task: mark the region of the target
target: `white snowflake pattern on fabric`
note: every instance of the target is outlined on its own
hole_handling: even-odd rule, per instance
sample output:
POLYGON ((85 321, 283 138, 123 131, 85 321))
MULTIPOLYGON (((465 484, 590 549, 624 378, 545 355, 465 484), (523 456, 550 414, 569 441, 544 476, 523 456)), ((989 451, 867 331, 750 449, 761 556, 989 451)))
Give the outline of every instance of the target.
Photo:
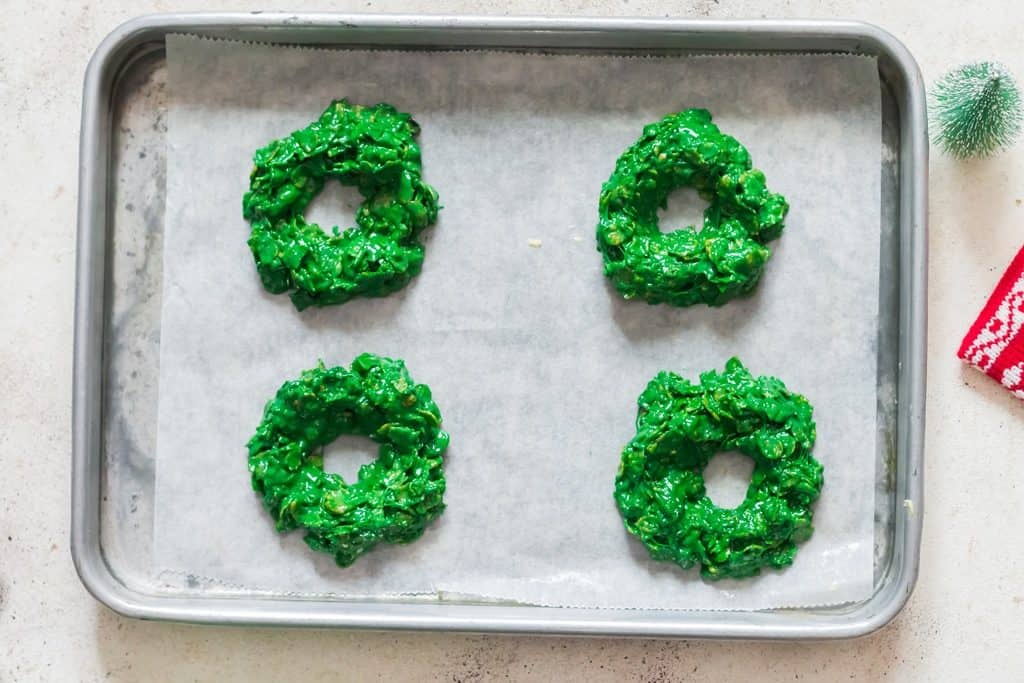
POLYGON ((1020 398, 1024 398, 1024 362, 1020 362, 1006 369, 1002 374, 1001 383, 1015 395, 1020 398))
POLYGON ((968 349, 967 360, 986 372, 993 365, 998 357, 1013 340, 1024 326, 1024 276, 1018 278, 1004 300, 1000 304, 992 318, 968 349))

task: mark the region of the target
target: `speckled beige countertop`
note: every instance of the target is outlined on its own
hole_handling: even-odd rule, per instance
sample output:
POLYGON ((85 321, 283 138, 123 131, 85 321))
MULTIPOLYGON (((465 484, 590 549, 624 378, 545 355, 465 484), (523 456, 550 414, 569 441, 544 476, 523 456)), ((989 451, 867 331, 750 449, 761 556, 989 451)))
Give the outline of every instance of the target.
MULTIPOLYGON (((1024 404, 954 359, 955 346, 1024 236, 1024 144, 988 162, 953 163, 935 153, 931 166, 931 233, 926 514, 920 582, 905 611, 882 632, 856 641, 796 644, 484 637, 198 627, 123 620, 95 602, 77 581, 68 550, 71 366, 76 174, 81 81, 86 61, 99 41, 120 22, 141 13, 176 10, 253 10, 259 4, 229 0, 218 3, 162 0, 70 2, 39 0, 33 3, 4 2, 6 20, 0 24, 0 328, 0 681, 385 680, 683 680, 1023 680, 1024 676, 1024 489, 1021 484, 1024 404)), ((998 58, 1024 78, 1024 11, 1017 0, 850 1, 846 0, 643 0, 371 1, 293 2, 286 8, 297 10, 623 15, 730 18, 775 17, 852 18, 878 23, 904 41, 918 60, 928 83, 949 66, 974 58, 998 58)))

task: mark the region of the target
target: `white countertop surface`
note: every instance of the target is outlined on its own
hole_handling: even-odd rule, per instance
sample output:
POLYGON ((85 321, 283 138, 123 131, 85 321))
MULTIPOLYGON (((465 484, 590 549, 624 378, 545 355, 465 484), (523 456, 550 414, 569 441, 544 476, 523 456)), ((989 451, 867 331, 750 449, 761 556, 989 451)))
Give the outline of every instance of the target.
MULTIPOLYGON (((8 19, 0 24, 0 218, 0 558, 0 681, 401 680, 702 680, 1021 680, 1024 676, 1024 489, 1023 485, 1024 403, 955 359, 956 346, 1024 237, 1024 143, 988 161, 954 163, 934 151, 931 166, 931 229, 925 517, 921 577, 903 614, 879 633, 852 642, 768 643, 572 639, 223 628, 149 623, 121 618, 95 602, 77 580, 68 549, 71 365, 77 156, 81 84, 86 61, 100 40, 119 23, 140 13, 205 9, 250 10, 260 6, 235 0, 174 2, 169 0, 67 2, 40 0, 33 3, 5 3, 8 19)), ((603 0, 521 0, 293 2, 288 10, 442 12, 722 18, 849 18, 876 23, 902 39, 917 59, 929 84, 948 67, 973 59, 1000 59, 1024 81, 1024 11, 1016 0, 934 0, 930 2, 825 0, 603 0)))

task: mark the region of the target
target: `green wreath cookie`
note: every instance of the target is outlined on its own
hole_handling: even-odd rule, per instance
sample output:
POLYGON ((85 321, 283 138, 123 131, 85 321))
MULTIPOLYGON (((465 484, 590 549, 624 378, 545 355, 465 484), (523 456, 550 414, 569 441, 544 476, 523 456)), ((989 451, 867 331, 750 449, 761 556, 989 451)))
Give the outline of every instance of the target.
POLYGON ((718 306, 753 290, 771 253, 766 244, 781 234, 788 204, 781 195, 768 192, 762 171, 752 168, 749 152, 735 139, 720 132, 705 109, 692 109, 671 115, 645 128, 642 137, 617 160, 614 172, 602 188, 599 205, 598 247, 603 256, 604 271, 624 298, 683 306, 699 303, 718 306), (692 187, 708 202, 701 230, 689 227, 662 234, 659 228, 657 210, 665 207, 670 192, 681 187, 692 187))
POLYGON ((614 494, 627 529, 643 542, 654 559, 674 562, 686 569, 700 563, 702 576, 710 579, 750 577, 759 574, 761 567, 782 568, 793 563, 797 545, 812 535, 812 506, 823 484, 822 467, 810 454, 816 437, 811 406, 805 398, 788 390, 780 379, 754 376, 734 357, 722 373, 712 371, 701 374, 699 385, 664 371, 655 376, 638 399, 637 433, 623 451, 614 494), (702 472, 715 453, 736 450, 753 459, 755 466, 745 500, 735 509, 718 508, 706 495, 702 472))
POLYGON ((288 292, 299 311, 307 307, 340 304, 358 296, 384 296, 405 286, 421 269, 424 253, 417 235, 437 219, 438 194, 422 180, 420 150, 414 139, 420 128, 409 116, 384 103, 367 108, 341 100, 333 102, 316 122, 255 152, 249 191, 243 199, 243 217, 251 223, 250 245, 263 286, 273 294, 288 292), (304 219, 303 211, 329 178, 357 187, 364 199, 356 215, 356 226, 342 231, 336 226, 331 236, 304 219))
POLYGON ((265 408, 263 418, 248 446, 253 488, 258 491, 281 533, 300 527, 306 530, 305 542, 315 550, 331 553, 339 566, 347 566, 378 543, 408 543, 421 536, 427 524, 443 513, 445 484, 442 465, 449 438, 441 428, 441 416, 427 386, 414 383, 403 362, 364 353, 354 360, 350 370, 343 367, 324 368, 323 364, 284 384, 265 408), (365 436, 380 444, 377 459, 359 469, 357 481, 348 484, 341 476, 323 471, 322 448, 344 433, 365 436))

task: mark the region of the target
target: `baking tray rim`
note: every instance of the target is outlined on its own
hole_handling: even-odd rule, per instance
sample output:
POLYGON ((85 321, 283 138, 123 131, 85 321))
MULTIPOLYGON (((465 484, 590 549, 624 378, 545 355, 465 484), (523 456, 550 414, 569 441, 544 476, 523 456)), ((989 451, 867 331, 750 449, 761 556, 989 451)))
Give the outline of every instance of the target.
POLYGON ((853 21, 783 20, 721 20, 258 13, 178 13, 142 16, 118 26, 100 44, 86 69, 81 125, 73 373, 72 437, 71 554, 81 582, 96 599, 121 615, 145 619, 187 621, 196 623, 583 635, 769 639, 825 639, 863 636, 885 626, 899 613, 911 595, 918 576, 922 516, 927 274, 927 130, 924 87, 918 66, 908 50, 893 35, 871 24, 853 21), (121 583, 105 560, 101 547, 99 510, 102 458, 100 446, 104 280, 111 94, 117 76, 143 44, 163 41, 167 33, 184 32, 249 39, 266 30, 272 42, 322 42, 327 35, 357 43, 376 44, 364 38, 385 33, 385 45, 437 45, 439 36, 463 40, 441 44, 458 47, 608 48, 603 39, 613 35, 627 40, 616 47, 704 49, 711 51, 858 51, 878 56, 882 77, 892 86, 899 109, 900 133, 899 184, 899 329, 897 392, 895 499, 909 502, 895 507, 895 540, 892 560, 879 588, 869 599, 847 609, 743 612, 739 621, 732 612, 633 610, 455 603, 328 602, 258 597, 259 606, 236 599, 144 594, 121 583))

